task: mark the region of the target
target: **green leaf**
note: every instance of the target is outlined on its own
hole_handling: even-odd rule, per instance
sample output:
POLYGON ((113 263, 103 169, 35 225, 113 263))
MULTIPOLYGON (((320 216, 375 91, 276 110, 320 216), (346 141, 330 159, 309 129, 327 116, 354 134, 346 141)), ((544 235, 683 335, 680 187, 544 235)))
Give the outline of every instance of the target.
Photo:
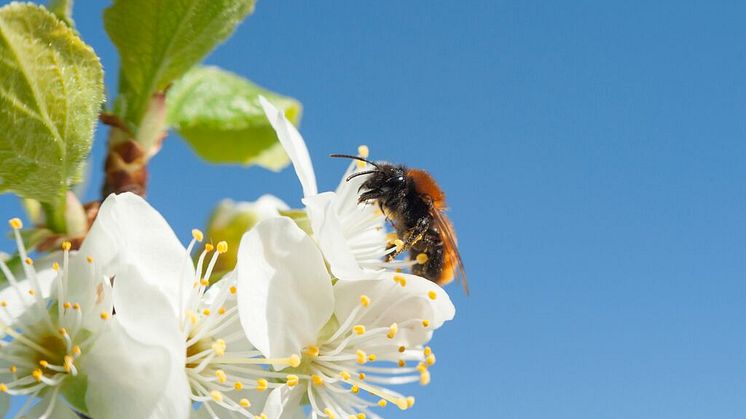
POLYGON ((61 20, 71 27, 74 27, 74 23, 72 19, 73 0, 50 0, 47 7, 49 11, 50 11, 61 20))
POLYGON ((254 10, 254 0, 114 0, 113 5, 104 11, 105 28, 119 52, 121 60, 120 93, 116 106, 116 113, 128 123, 137 140, 141 140, 137 131, 146 112, 152 95, 163 90, 201 60, 216 46, 227 38, 244 17, 254 10))
POLYGON ((287 165, 289 161, 261 107, 258 100, 259 95, 263 95, 276 106, 284 111, 289 120, 297 125, 301 115, 301 105, 297 100, 279 95, 264 89, 239 76, 215 67, 198 67, 186 74, 184 78, 175 84, 167 95, 167 120, 192 147, 198 155, 210 162, 219 163, 257 164, 276 171, 287 165))
POLYGON ((64 194, 70 185, 79 181, 81 168, 90 150, 94 130, 103 97, 103 71, 97 55, 71 29, 44 8, 30 4, 13 3, 0 9, 0 127, 0 192, 11 191, 25 198, 57 203, 64 200, 64 194))

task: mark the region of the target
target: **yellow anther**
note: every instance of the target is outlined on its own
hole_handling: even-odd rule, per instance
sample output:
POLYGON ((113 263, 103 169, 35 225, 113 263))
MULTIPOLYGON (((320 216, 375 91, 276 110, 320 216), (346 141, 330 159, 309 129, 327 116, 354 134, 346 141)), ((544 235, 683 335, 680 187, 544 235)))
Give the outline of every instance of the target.
POLYGON ((432 350, 429 346, 425 346, 423 350, 423 353, 426 357, 432 354, 432 350))
POLYGON ((86 257, 86 261, 89 263, 93 263, 94 259, 93 257, 89 255, 89 256, 86 257))
POLYGON ((261 391, 262 391, 266 390, 268 386, 268 382, 267 380, 263 378, 259 378, 257 381, 257 385, 256 390, 261 391))
POLYGON ((77 357, 81 355, 81 348, 77 345, 76 345, 72 347, 72 352, 75 357, 77 357))
POLYGON ((73 357, 69 355, 66 355, 64 358, 64 367, 65 371, 69 373, 72 369, 72 368, 74 361, 73 357))
POLYGON ((73 310, 79 311, 81 308, 80 304, 78 303, 74 303, 72 306, 73 310))
POLYGON ((311 376, 311 380, 315 385, 319 386, 324 384, 324 378, 318 375, 313 375, 311 376))
POLYGON ((204 236, 201 230, 197 229, 193 229, 192 231, 192 235, 195 240, 199 242, 200 242, 203 240, 204 236))
POLYGON ((299 382, 299 377, 296 375, 288 375, 287 378, 287 384, 289 387, 293 387, 297 385, 299 382))
POLYGON ((110 315, 109 312, 103 311, 100 313, 100 317, 102 320, 106 320, 108 319, 110 315))
POLYGON ((222 402, 223 398, 223 394, 216 390, 210 391, 211 399, 217 402, 222 402))
POLYGON ((211 346, 212 349, 217 356, 223 356, 225 352, 227 346, 225 341, 222 339, 217 339, 211 346))
POLYGON ((410 408, 414 406, 415 402, 415 398, 413 396, 409 396, 405 398, 407 399, 406 400, 408 408, 410 408))
POLYGON ((406 398, 402 397, 400 398, 398 398, 394 401, 398 407, 402 410, 406 410, 407 409, 410 407, 406 398))
POLYGON ((239 400, 239 405, 244 408, 249 408, 251 405, 250 401, 248 399, 244 398, 243 398, 239 400))
POLYGON ((377 358, 378 357, 374 354, 369 354, 368 356, 368 360, 371 362, 375 361, 377 358))
POLYGON ((425 370, 420 372, 420 384, 424 386, 429 384, 431 379, 430 374, 428 370, 425 370))
POLYGON ((209 279, 204 278, 200 280, 200 285, 205 287, 209 285, 209 279))
POLYGON ((225 314, 226 310, 225 307, 220 307, 218 310, 218 314, 221 315, 225 314))
POLYGON ((15 365, 11 365, 9 368, 9 372, 12 374, 15 374, 17 371, 17 367, 15 365))
POLYGON ((344 381, 348 380, 351 378, 351 374, 349 372, 345 371, 341 371, 340 374, 340 375, 344 381))
POLYGON ((23 224, 20 218, 13 218, 9 220, 9 224, 11 227, 12 228, 18 230, 22 228, 23 226, 23 224))
POLYGON ((320 352, 320 348, 319 347, 314 345, 311 345, 307 347, 306 352, 309 355, 313 357, 315 357, 319 356, 320 352))
POLYGON ((394 275, 393 280, 397 283, 403 287, 405 287, 407 282, 405 277, 402 275, 396 274, 398 275, 394 275))
POLYGON ((24 261, 27 265, 31 265, 33 264, 33 260, 29 257, 26 257, 24 260, 24 261))
POLYGON ((196 325, 197 324, 199 320, 197 316, 193 311, 189 310, 186 313, 187 316, 189 320, 192 325, 196 325))
POLYGON ((48 362, 45 360, 41 360, 40 359, 39 364, 42 368, 47 368, 48 366, 48 362))
POLYGON ((203 310, 203 314, 206 316, 209 316, 211 313, 210 309, 207 308, 203 310))
POLYGON ((387 338, 392 339, 397 335, 398 331, 398 324, 396 323, 392 323, 389 328, 389 332, 387 334, 387 338))
POLYGON ((352 386, 351 387, 350 389, 352 393, 357 394, 359 391, 359 386, 356 384, 352 386))
POLYGON ((369 155, 369 147, 366 145, 360 145, 358 148, 358 155, 363 158, 367 158, 369 155))
POLYGON ((437 296, 437 294, 436 292, 431 290, 431 291, 428 292, 428 298, 432 300, 436 300, 437 296))
POLYGON ((356 352, 357 362, 357 363, 361 364, 365 364, 367 360, 367 355, 364 351, 358 349, 356 352))
POLYGON ((431 354, 427 356, 425 362, 426 360, 427 365, 430 366, 434 365, 436 362, 436 358, 434 354, 431 354))
POLYGON ((330 408, 326 408, 322 411, 331 419, 336 419, 336 417, 332 410, 330 408))
POLYGON ((4 383, 0 383, 0 392, 5 393, 7 393, 8 389, 7 385, 4 383))
POLYGON ((425 363, 421 362, 419 364, 418 362, 417 368, 416 366, 417 371, 422 372, 427 370, 427 367, 425 363))
POLYGON ((406 361, 402 359, 401 358, 398 362, 398 366, 402 368, 406 366, 406 361))
POLYGON ((422 326, 426 328, 428 328, 430 325, 430 321, 426 319, 422 320, 422 326))
POLYGON ((381 407, 386 407, 388 403, 385 399, 381 399, 376 403, 381 407))
POLYGON ((361 371, 358 375, 358 378, 361 380, 365 380, 366 376, 366 374, 362 372, 361 371))
POLYGON ((242 382, 238 381, 234 383, 234 390, 237 391, 241 391, 244 387, 242 382))
POLYGON ((218 253, 221 254, 226 253, 228 250, 228 243, 225 241, 221 241, 217 243, 216 248, 218 253))
POLYGON ((367 307, 370 305, 371 301, 369 297, 365 295, 361 295, 360 298, 360 302, 363 307, 367 307))
POLYGON ((288 359, 288 363, 290 367, 295 368, 299 367, 301 362, 301 358, 296 354, 292 354, 288 359))
POLYGON ((206 244, 205 245, 205 251, 207 252, 211 252, 214 248, 214 246, 212 244, 208 243, 206 244))
POLYGON ((427 254, 423 253, 419 253, 416 257, 416 262, 421 265, 427 263, 428 259, 428 258, 427 254))
POLYGON ((237 290, 236 286, 231 286, 229 289, 230 293, 233 295, 235 295, 237 291, 237 290))
POLYGON ((36 293, 35 292, 33 289, 29 289, 28 292, 29 295, 31 296, 35 296, 36 293))
POLYGON ((357 419, 366 419, 366 415, 364 413, 360 413, 357 415, 357 419))
POLYGON ((393 243, 396 248, 396 251, 401 251, 404 247, 405 243, 401 240, 400 239, 396 239, 393 243))
POLYGON ((62 250, 64 251, 68 251, 71 249, 72 243, 69 241, 63 241, 61 245, 62 250))
POLYGON ((8 304, 7 301, 3 300, 1 301, 0 302, 0 307, 4 307, 3 308, 7 307, 8 304))
POLYGON ((219 383, 221 384, 225 384, 227 381, 227 376, 223 370, 216 370, 215 375, 218 380, 219 383))
POLYGON ((59 271, 60 267, 59 263, 55 262, 52 265, 52 269, 55 271, 59 271))
POLYGON ((40 382, 43 376, 43 374, 42 370, 38 369, 37 369, 32 372, 32 377, 38 382, 40 382))
POLYGON ((355 325, 353 328, 354 333, 358 335, 363 335, 366 331, 366 329, 364 325, 355 325))

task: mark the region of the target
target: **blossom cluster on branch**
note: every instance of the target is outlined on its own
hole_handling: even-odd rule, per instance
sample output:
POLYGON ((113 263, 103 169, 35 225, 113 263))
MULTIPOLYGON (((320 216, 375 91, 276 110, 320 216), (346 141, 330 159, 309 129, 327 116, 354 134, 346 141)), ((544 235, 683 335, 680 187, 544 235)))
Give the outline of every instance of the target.
POLYGON ((0 349, 0 398, 7 412, 9 396, 26 396, 18 414, 41 418, 74 418, 81 414, 95 419, 128 418, 379 418, 388 404, 406 410, 414 406, 414 398, 396 389, 403 383, 428 383, 436 357, 428 344, 435 330, 454 317, 455 310, 445 290, 431 281, 405 272, 414 261, 386 261, 393 249, 386 228, 386 218, 375 205, 357 202, 363 176, 344 181, 350 174, 365 168, 363 163, 353 162, 335 191, 318 193, 312 162, 302 137, 282 112, 260 97, 264 111, 293 164, 303 188, 305 222, 281 215, 283 204, 275 198, 260 222, 241 236, 234 269, 220 276, 212 274, 218 262, 229 250, 227 242, 209 243, 200 230, 192 230, 192 240, 185 248, 164 218, 142 198, 131 193, 111 194, 103 201, 96 218, 77 252, 67 240, 59 251, 33 261, 27 253, 19 219, 9 221, 23 262, 20 272, 0 263, 10 285, 0 292, 0 325, 4 337, 0 349))

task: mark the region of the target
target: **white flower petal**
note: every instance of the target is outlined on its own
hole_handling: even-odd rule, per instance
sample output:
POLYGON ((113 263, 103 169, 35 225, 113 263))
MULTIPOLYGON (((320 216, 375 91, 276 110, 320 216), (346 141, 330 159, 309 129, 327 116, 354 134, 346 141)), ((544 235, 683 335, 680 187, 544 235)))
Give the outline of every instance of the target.
POLYGON ((331 270, 335 277, 349 279, 362 279, 366 276, 348 245, 341 222, 335 208, 336 194, 332 192, 327 192, 305 198, 303 201, 306 206, 309 220, 315 237, 321 250, 329 264, 331 270))
MULTIPOLYGON (((30 305, 36 300, 27 293, 33 287, 29 279, 18 280, 18 287, 21 291, 21 298, 15 288, 8 285, 0 291, 0 301, 5 302, 6 306, 4 310, 0 310, 0 321, 6 324, 11 324, 24 313, 25 308, 23 301, 30 305)), ((49 296, 55 279, 58 273, 51 269, 45 269, 37 272, 37 276, 44 299, 49 296)))
POLYGON ((301 403, 302 399, 306 391, 306 385, 298 385, 292 388, 285 385, 273 389, 268 397, 262 412, 266 414, 268 419, 296 419, 305 417, 301 403))
POLYGON ((428 280, 414 275, 385 272, 377 279, 358 281, 338 281, 334 287, 335 301, 335 314, 338 319, 346 319, 359 304, 361 295, 366 295, 371 301, 361 322, 371 327, 387 327, 394 323, 399 325, 398 339, 409 345, 423 344, 429 340, 432 331, 454 317, 455 309, 446 292, 438 285, 428 280), (395 275, 403 277, 406 281, 406 286, 402 286, 393 280, 395 275), (430 323, 426 329, 421 324, 422 319, 430 323))
POLYGON ((46 396, 41 399, 34 407, 30 409, 24 417, 33 418, 40 418, 48 410, 50 403, 54 403, 52 410, 48 412, 47 419, 79 419, 78 415, 69 407, 61 397, 54 397, 51 391, 46 396))
POLYGON ((123 329, 131 336, 143 344, 160 346, 170 351, 171 357, 181 358, 183 365, 185 345, 184 340, 179 331, 178 320, 170 305, 169 299, 154 285, 147 282, 137 266, 131 265, 121 265, 119 275, 115 278, 113 297, 116 316, 123 329))
MULTIPOLYGON (((88 377, 88 389, 86 395, 86 403, 91 417, 98 419, 129 418, 148 418, 161 397, 175 396, 162 393, 170 372, 170 353, 164 348, 142 344, 129 337, 114 318, 110 329, 98 338, 92 351, 86 355, 85 364, 88 377)), ((174 403, 186 403, 183 395, 176 395, 174 403)))
POLYGON ((300 353, 302 348, 315 342, 319 331, 327 322, 332 314, 334 302, 330 277, 326 269, 322 255, 311 238, 289 218, 281 217, 263 221, 243 236, 238 252, 238 260, 236 270, 240 319, 247 336, 253 345, 269 358, 278 358, 300 353))
POLYGON ((281 144, 292 161, 294 168, 303 188, 304 196, 308 197, 317 194, 317 187, 315 175, 313 167, 308 150, 302 137, 293 124, 288 121, 283 112, 279 110, 266 99, 262 96, 259 96, 259 100, 270 123, 276 132, 279 140, 281 144))
MULTIPOLYGON (((79 252, 83 256, 92 256, 98 270, 107 275, 117 275, 121 265, 130 263, 138 266, 144 280, 158 287, 170 300, 169 304, 175 312, 181 311, 177 306, 179 292, 187 292, 189 287, 182 287, 182 281, 190 285, 193 278, 193 266, 184 248, 166 221, 159 213, 140 197, 130 192, 117 195, 112 194, 104 202, 92 227, 79 252)), ((84 258, 75 258, 81 263, 84 258)))

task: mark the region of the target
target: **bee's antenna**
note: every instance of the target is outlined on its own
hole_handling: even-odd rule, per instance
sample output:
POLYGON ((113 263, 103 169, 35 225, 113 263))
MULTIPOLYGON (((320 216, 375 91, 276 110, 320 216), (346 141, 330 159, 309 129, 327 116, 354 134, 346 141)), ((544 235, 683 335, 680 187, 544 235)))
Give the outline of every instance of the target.
POLYGON ((349 181, 354 178, 359 176, 371 174, 375 173, 379 170, 369 170, 367 171, 357 172, 352 174, 346 178, 346 181, 349 181))
POLYGON ((357 156, 345 154, 330 154, 330 157, 337 158, 347 158, 362 161, 372 165, 373 166, 377 168, 380 167, 375 163, 370 161, 364 158, 357 156))

